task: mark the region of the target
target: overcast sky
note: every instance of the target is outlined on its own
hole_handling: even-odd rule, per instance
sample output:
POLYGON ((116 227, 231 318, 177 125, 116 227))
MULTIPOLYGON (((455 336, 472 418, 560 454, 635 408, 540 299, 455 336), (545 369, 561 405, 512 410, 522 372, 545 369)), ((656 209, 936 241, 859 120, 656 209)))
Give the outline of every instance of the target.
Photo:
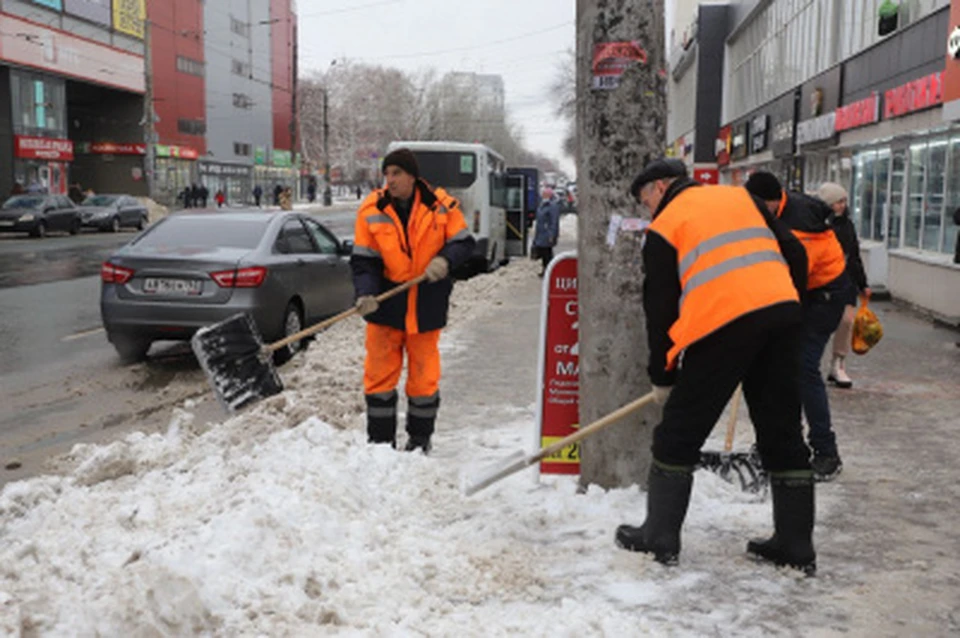
POLYGON ((300 71, 302 75, 327 68, 334 59, 346 58, 412 71, 433 66, 439 71, 481 72, 501 75, 505 83, 507 107, 513 122, 523 127, 527 147, 560 160, 562 168, 573 175, 574 161, 562 154, 561 146, 566 124, 555 115, 548 88, 563 52, 575 46, 575 0, 348 0, 299 0, 297 6, 299 17, 300 71))

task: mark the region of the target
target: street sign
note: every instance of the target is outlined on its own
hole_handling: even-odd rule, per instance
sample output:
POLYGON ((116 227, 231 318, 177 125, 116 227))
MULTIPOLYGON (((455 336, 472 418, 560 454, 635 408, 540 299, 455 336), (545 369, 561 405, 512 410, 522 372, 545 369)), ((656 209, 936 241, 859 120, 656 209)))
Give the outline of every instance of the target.
MULTIPOLYGON (((548 266, 544 278, 541 317, 537 407, 537 448, 546 447, 575 432, 579 423, 579 352, 577 262, 576 253, 559 254, 548 266)), ((580 474, 580 447, 577 443, 542 461, 538 469, 544 474, 580 474)))

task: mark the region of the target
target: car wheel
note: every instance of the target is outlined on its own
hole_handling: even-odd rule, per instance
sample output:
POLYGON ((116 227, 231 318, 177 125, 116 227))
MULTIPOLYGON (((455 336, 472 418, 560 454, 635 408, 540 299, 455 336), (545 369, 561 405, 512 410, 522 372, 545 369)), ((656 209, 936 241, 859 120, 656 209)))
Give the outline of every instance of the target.
POLYGON ((69 231, 71 235, 76 235, 80 232, 81 228, 81 222, 79 219, 75 219, 72 223, 69 231))
MULTIPOLYGON (((282 337, 283 338, 296 333, 303 329, 303 313, 299 303, 293 299, 286 307, 283 318, 282 337)), ((274 351, 274 363, 277 365, 282 365, 291 359, 294 355, 305 347, 305 340, 298 340, 284 347, 274 351)))
POLYGON ((37 225, 35 229, 31 232, 31 236, 38 238, 45 238, 47 234, 47 227, 45 221, 40 221, 37 225))
POLYGON ((139 362, 145 359, 148 351, 151 345, 151 340, 130 335, 118 334, 108 334, 108 338, 114 346, 123 364, 130 364, 139 362))
POLYGON ((112 217, 110 224, 110 232, 115 233, 119 232, 121 227, 119 217, 112 217))
POLYGON ((141 215, 138 220, 136 227, 137 230, 140 231, 144 230, 147 224, 147 220, 145 215, 141 215))

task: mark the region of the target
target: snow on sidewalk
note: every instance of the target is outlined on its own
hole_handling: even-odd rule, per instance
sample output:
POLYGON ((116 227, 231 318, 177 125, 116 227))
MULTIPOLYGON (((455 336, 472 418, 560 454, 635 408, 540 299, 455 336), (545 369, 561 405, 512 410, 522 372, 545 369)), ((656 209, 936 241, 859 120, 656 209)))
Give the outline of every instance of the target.
MULTIPOLYGON (((298 366, 282 371, 289 390, 219 424, 198 424, 187 406, 176 412, 166 435, 137 434, 107 446, 79 445, 63 463, 64 476, 45 476, 7 485, 0 495, 0 634, 53 636, 264 635, 598 636, 740 634, 758 636, 789 629, 822 584, 750 562, 742 555, 746 537, 769 530, 770 506, 709 474, 699 472, 685 531, 681 568, 667 570, 646 557, 615 549, 612 539, 616 524, 643 520, 644 495, 635 489, 577 493, 573 479, 548 479, 536 486, 528 473, 516 475, 469 499, 460 490, 464 475, 530 444, 534 397, 510 403, 493 396, 475 404, 467 416, 442 410, 436 455, 407 454, 365 443, 362 390, 363 329, 348 321, 320 335, 298 366)), ((511 344, 508 332, 494 343, 474 344, 479 325, 536 321, 537 263, 517 260, 495 273, 457 285, 444 347, 451 378, 464 377, 464 365, 491 375, 479 362, 491 349, 516 358, 518 369, 499 370, 506 385, 533 373, 525 344, 511 344)))

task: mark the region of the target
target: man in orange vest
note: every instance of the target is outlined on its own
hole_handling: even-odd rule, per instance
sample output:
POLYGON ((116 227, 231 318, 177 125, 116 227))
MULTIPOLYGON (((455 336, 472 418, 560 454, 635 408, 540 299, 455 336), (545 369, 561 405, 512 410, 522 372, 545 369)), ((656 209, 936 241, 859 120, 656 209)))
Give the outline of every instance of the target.
POLYGON ((756 432, 758 451, 772 481, 774 533, 771 539, 750 541, 746 550, 757 557, 814 574, 815 556, 812 540, 814 517, 814 486, 807 448, 802 436, 798 382, 802 314, 798 291, 806 287, 806 262, 803 249, 792 235, 741 187, 700 185, 688 178, 684 164, 676 160, 657 160, 649 164, 631 186, 631 193, 654 215, 642 250, 645 275, 643 294, 650 354, 648 370, 658 402, 663 405, 662 421, 654 430, 647 500, 647 519, 641 527, 622 525, 616 531, 616 544, 625 549, 653 554, 657 562, 675 564, 680 550, 680 531, 688 507, 694 468, 700 457, 700 449, 740 383, 756 432))
POLYGON ((808 259, 808 283, 804 298, 804 335, 800 383, 801 401, 809 428, 808 439, 813 452, 812 465, 817 481, 830 481, 842 471, 842 464, 833 430, 827 393, 821 369, 821 363, 826 346, 842 320, 847 299, 855 295, 854 286, 848 274, 843 249, 828 221, 832 215, 831 209, 819 199, 802 194, 785 191, 776 177, 768 172, 759 171, 751 175, 745 186, 749 192, 766 203, 768 209, 788 226, 805 247, 808 259))
POLYGON ((446 325, 449 301, 453 285, 449 273, 472 257, 475 241, 466 224, 458 202, 441 188, 433 189, 421 178, 415 155, 409 149, 398 149, 387 155, 382 163, 387 186, 372 192, 359 207, 355 228, 355 242, 351 260, 357 307, 367 320, 366 353, 364 384, 367 408, 367 429, 369 442, 396 445, 398 395, 396 389, 402 371, 404 350, 408 358, 407 393, 407 450, 429 452, 439 406, 440 356, 438 346, 440 331, 446 325), (425 273, 428 281, 379 305, 375 296, 425 273))

